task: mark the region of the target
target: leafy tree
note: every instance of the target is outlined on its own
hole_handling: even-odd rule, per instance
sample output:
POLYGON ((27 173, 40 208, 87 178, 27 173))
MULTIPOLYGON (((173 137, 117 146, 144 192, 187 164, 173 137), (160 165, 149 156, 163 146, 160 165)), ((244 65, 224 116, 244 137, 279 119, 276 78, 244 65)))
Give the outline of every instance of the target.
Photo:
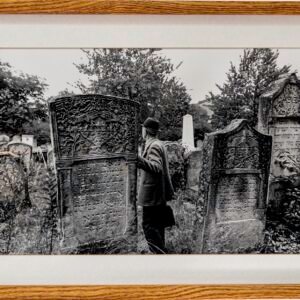
POLYGON ((29 128, 32 127, 33 122, 37 120, 45 121, 47 118, 47 111, 46 104, 43 98, 43 95, 46 84, 36 76, 20 73, 22 74, 16 74, 8 63, 4 63, 0 61, 0 131, 12 135, 14 134, 29 133, 25 131, 25 127, 29 128))
POLYGON ((88 79, 87 85, 81 81, 77 82, 76 85, 83 93, 96 93, 130 98, 141 103, 141 108, 140 123, 148 116, 153 116, 160 120, 162 125, 161 138, 165 139, 174 140, 181 138, 182 116, 187 113, 189 103, 191 99, 183 83, 177 79, 172 74, 175 69, 170 60, 158 54, 159 49, 95 49, 91 50, 83 50, 87 59, 87 63, 83 63, 76 65, 80 73, 87 75, 88 79))
POLYGON ((74 96, 75 94, 74 92, 69 90, 67 88, 63 90, 58 93, 56 97, 63 97, 70 96, 74 96))
POLYGON ((50 127, 49 120, 48 118, 44 120, 32 120, 32 122, 28 123, 26 123, 23 127, 23 133, 26 134, 30 134, 34 135, 37 140, 37 144, 40 145, 41 145, 52 142, 51 141, 50 136, 50 127))
POLYGON ((211 92, 206 96, 206 100, 212 103, 212 109, 214 113, 212 117, 212 125, 216 128, 222 128, 231 122, 232 119, 243 118, 248 119, 253 126, 257 125, 258 103, 258 98, 263 91, 268 88, 273 81, 278 79, 280 76, 289 72, 290 66, 277 67, 277 59, 279 55, 279 51, 266 48, 261 48, 259 49, 245 49, 242 56, 240 56, 240 61, 238 66, 234 66, 231 62, 226 81, 222 86, 218 85, 217 86, 220 92, 218 94, 214 94, 211 92))

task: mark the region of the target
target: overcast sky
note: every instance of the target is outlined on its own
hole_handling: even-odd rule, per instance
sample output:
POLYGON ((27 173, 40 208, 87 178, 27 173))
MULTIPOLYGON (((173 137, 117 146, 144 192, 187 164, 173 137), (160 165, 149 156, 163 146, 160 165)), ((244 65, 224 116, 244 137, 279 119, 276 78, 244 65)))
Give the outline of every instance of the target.
MULTIPOLYGON (((171 59, 175 66, 182 62, 181 66, 176 71, 175 75, 183 81, 192 97, 192 102, 197 102, 204 99, 206 94, 210 91, 216 92, 216 83, 223 84, 231 61, 235 64, 239 62, 239 57, 243 51, 242 49, 164 49, 161 54, 171 59)), ((46 92, 46 96, 56 96, 58 92, 66 89, 75 90, 69 85, 82 78, 74 64, 84 60, 84 53, 79 49, 0 49, 0 60, 4 62, 9 62, 15 70, 38 76, 45 79, 49 86, 46 92)), ((280 55, 278 61, 279 65, 288 64, 292 65, 291 71, 300 70, 300 49, 280 49, 280 55)))

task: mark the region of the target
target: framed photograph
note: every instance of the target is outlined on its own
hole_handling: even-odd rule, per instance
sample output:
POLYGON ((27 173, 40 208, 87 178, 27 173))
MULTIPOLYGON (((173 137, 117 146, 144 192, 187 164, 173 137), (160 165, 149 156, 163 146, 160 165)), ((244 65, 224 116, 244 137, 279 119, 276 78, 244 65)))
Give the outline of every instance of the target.
POLYGON ((155 299, 194 299, 300 298, 299 202, 300 83, 297 72, 300 66, 300 43, 296 38, 300 28, 299 13, 299 2, 264 1, 92 1, 44 2, 42 6, 36 1, 6 1, 0 4, 0 174, 0 264, 0 298, 7 299, 155 299))

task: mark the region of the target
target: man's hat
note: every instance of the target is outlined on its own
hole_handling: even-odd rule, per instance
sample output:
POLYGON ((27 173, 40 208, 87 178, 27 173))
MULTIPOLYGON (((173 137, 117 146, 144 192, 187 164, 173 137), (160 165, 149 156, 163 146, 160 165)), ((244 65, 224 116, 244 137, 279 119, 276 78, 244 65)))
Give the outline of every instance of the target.
POLYGON ((142 126, 145 127, 147 131, 151 134, 156 134, 158 132, 159 128, 159 123, 156 119, 148 117, 144 122, 142 126))

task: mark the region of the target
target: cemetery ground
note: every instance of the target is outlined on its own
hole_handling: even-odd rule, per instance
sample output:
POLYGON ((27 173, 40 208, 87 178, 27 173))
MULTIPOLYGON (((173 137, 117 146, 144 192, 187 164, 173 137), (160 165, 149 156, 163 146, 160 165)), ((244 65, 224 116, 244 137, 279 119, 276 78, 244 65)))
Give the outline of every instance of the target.
POLYGON ((5 176, 6 184, 2 184, 2 191, 1 195, 3 198, 1 202, 0 213, 1 218, 0 231, 0 248, 1 254, 48 254, 52 253, 53 240, 57 235, 57 225, 55 201, 56 195, 56 186, 53 172, 42 163, 32 162, 29 169, 27 170, 24 178, 20 178, 9 173, 5 173, 1 169, 1 176, 5 176), (19 184, 22 184, 22 179, 28 184, 28 198, 26 199, 23 191, 16 188, 11 189, 12 193, 5 193, 3 187, 10 185, 15 187, 19 184))
MULTIPOLYGON (((1 218, 0 235, 1 254, 59 254, 59 224, 58 219, 56 181, 53 169, 39 162, 33 162, 27 175, 30 203, 22 204, 24 194, 16 193, 14 197, 2 202, 0 209, 1 218)), ((249 249, 249 253, 300 253, 300 228, 299 224, 300 198, 300 188, 289 186, 286 191, 286 197, 281 206, 276 213, 273 208, 268 208, 264 243, 253 249, 249 249)), ((203 220, 203 203, 199 203, 197 191, 184 187, 184 182, 179 183, 182 169, 177 167, 173 171, 173 177, 179 186, 176 192, 174 200, 170 203, 174 211, 176 221, 176 225, 166 230, 166 244, 169 254, 187 254, 194 253, 197 241, 197 230, 203 220)), ((90 245, 90 248, 78 249, 77 254, 123 254, 127 253, 136 254, 150 254, 142 231, 141 222, 141 209, 138 207, 138 246, 136 250, 129 252, 127 247, 117 241, 113 242, 104 250, 96 245, 90 245)))
MULTIPOLYGON (((37 162, 33 162, 24 179, 28 180, 29 196, 29 203, 26 205, 21 205, 24 200, 24 194, 17 192, 1 202, 0 212, 1 216, 0 236, 1 254, 44 254, 59 253, 59 228, 57 204, 57 187, 54 170, 42 163, 37 162)), ((194 225, 197 218, 196 213, 197 192, 190 190, 185 190, 181 189, 176 192, 175 200, 171 204, 175 212, 177 225, 167 230, 166 235, 166 242, 170 253, 192 253, 195 244, 194 233, 194 225)), ((97 245, 91 245, 82 249, 77 250, 77 254, 93 254, 102 253, 107 254, 128 253, 128 248, 118 240, 112 240, 105 250, 97 245)), ((149 253, 148 247, 143 234, 141 224, 141 209, 138 207, 138 244, 137 251, 130 253, 149 253)))
MULTIPOLYGON (((138 124, 139 102, 112 96, 96 95, 77 95, 55 99, 49 103, 53 139, 52 152, 48 164, 31 159, 31 147, 14 138, 7 145, 6 154, 1 155, 1 200, 0 252, 8 254, 119 254, 150 253, 144 238, 141 223, 141 209, 136 214, 136 197, 139 184, 136 159, 138 152, 138 124), (24 153, 24 158, 16 158, 17 153, 24 153)), ((170 168, 170 174, 176 193, 170 204, 174 210, 176 225, 166 230, 166 246, 169 254, 232 253, 299 253, 300 249, 300 167, 300 120, 300 82, 294 73, 275 82, 271 90, 264 93, 259 100, 259 112, 257 128, 245 119, 234 119, 228 126, 205 135, 204 141, 196 149, 193 137, 174 142, 165 142, 170 168)), ((188 124, 188 133, 193 132, 192 122, 182 122, 188 124)), ((153 182, 149 182, 148 188, 153 188, 153 182)), ((191 120, 187 114, 185 120, 191 120)))

